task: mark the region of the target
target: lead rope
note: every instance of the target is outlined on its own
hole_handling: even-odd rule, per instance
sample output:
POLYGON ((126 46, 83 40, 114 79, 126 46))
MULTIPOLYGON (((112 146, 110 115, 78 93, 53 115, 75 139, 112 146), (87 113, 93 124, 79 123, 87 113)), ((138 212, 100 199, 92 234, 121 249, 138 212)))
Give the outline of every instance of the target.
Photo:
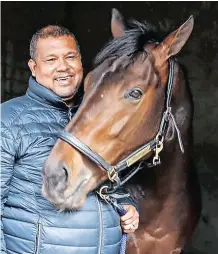
MULTIPOLYGON (((103 189, 108 188, 108 186, 104 186, 99 190, 101 191, 97 191, 97 192, 102 199, 107 203, 112 205, 115 210, 120 216, 124 216, 127 212, 123 205, 117 203, 117 200, 114 196, 113 198, 114 194, 108 195, 103 194, 102 191, 103 189)), ((119 254, 125 254, 126 250, 127 238, 127 233, 124 233, 123 231, 122 236, 120 250, 119 254)), ((126 197, 126 195, 121 195, 122 197, 126 197)), ((115 195, 116 197, 116 194, 115 195)), ((129 197, 129 194, 128 195, 129 197)))
MULTIPOLYGON (((125 254, 126 251, 127 237, 128 234, 123 232, 122 235, 120 250, 119 254, 125 254)), ((115 209, 118 213, 121 216, 125 215, 127 212, 123 206, 119 204, 118 204, 115 202, 110 203, 113 205, 115 209)))

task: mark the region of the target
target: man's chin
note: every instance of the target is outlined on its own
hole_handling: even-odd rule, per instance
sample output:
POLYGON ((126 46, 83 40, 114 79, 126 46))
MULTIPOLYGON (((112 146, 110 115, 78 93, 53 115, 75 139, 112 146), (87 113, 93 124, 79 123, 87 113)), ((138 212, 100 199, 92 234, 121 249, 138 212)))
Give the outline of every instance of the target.
POLYGON ((76 82, 64 84, 63 84, 56 82, 54 84, 54 91, 57 95, 61 97, 63 101, 67 102, 72 100, 77 92, 80 85, 80 83, 78 84, 75 79, 74 81, 76 82))
POLYGON ((57 89, 56 89, 55 93, 63 99, 64 101, 69 100, 73 98, 77 91, 77 89, 76 88, 72 89, 72 85, 71 87, 60 87, 57 89))

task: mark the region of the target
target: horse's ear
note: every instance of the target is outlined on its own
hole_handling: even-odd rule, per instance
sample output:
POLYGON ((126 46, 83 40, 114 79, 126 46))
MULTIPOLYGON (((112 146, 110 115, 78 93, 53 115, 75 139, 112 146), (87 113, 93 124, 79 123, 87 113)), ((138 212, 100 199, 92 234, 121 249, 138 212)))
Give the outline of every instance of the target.
POLYGON ((161 51, 161 56, 163 53, 164 57, 164 58, 168 59, 169 57, 177 54, 182 48, 188 39, 193 29, 194 21, 194 20, 193 16, 190 16, 188 20, 184 23, 176 30, 169 34, 158 47, 161 51))
POLYGON ((120 37, 124 35, 125 33, 125 26, 124 22, 123 17, 117 9, 113 8, 112 11, 111 27, 111 31, 114 38, 120 37))

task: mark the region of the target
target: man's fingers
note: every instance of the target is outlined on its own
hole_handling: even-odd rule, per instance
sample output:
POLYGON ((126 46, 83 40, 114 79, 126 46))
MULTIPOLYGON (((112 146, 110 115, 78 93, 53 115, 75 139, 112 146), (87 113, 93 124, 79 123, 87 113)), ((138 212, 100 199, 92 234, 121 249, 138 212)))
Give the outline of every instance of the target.
POLYGON ((136 221, 135 221, 131 224, 127 225, 123 225, 122 228, 125 233, 131 233, 135 232, 136 229, 138 229, 138 224, 139 226, 138 221, 137 219, 136 221))
POLYGON ((130 233, 134 233, 135 232, 135 228, 134 230, 125 230, 122 232, 129 234, 130 233))
POLYGON ((121 224, 123 228, 128 229, 138 228, 139 220, 140 219, 136 219, 134 220, 130 220, 129 223, 123 222, 121 224))
POLYGON ((123 225, 123 229, 125 230, 129 230, 134 229, 136 228, 132 228, 131 225, 131 224, 127 225, 123 225))
POLYGON ((121 216, 121 221, 125 221, 128 220, 134 216, 135 212, 137 212, 135 208, 135 207, 127 205, 124 206, 124 207, 127 211, 127 213, 123 216, 121 216))
POLYGON ((121 218, 121 222, 125 222, 125 224, 128 224, 132 223, 130 222, 139 218, 139 214, 138 213, 133 211, 134 212, 129 212, 123 216, 121 218))
POLYGON ((134 229, 137 229, 139 224, 139 219, 134 220, 131 224, 132 226, 133 224, 134 229))
POLYGON ((127 213, 123 216, 121 218, 121 224, 122 230, 126 233, 131 233, 136 232, 134 231, 138 228, 139 222, 139 214, 134 206, 130 205, 124 205, 125 210, 126 208, 127 213))
POLYGON ((134 220, 134 217, 130 217, 132 218, 122 221, 121 222, 122 224, 127 225, 131 224, 134 220))

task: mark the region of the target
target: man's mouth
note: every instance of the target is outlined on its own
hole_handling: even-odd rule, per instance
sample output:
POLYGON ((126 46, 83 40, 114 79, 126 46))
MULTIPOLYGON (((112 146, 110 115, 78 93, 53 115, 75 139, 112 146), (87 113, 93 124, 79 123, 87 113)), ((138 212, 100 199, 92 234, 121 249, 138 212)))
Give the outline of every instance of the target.
POLYGON ((58 81, 66 81, 72 78, 72 76, 70 75, 66 76, 64 76, 56 78, 55 80, 58 81))

